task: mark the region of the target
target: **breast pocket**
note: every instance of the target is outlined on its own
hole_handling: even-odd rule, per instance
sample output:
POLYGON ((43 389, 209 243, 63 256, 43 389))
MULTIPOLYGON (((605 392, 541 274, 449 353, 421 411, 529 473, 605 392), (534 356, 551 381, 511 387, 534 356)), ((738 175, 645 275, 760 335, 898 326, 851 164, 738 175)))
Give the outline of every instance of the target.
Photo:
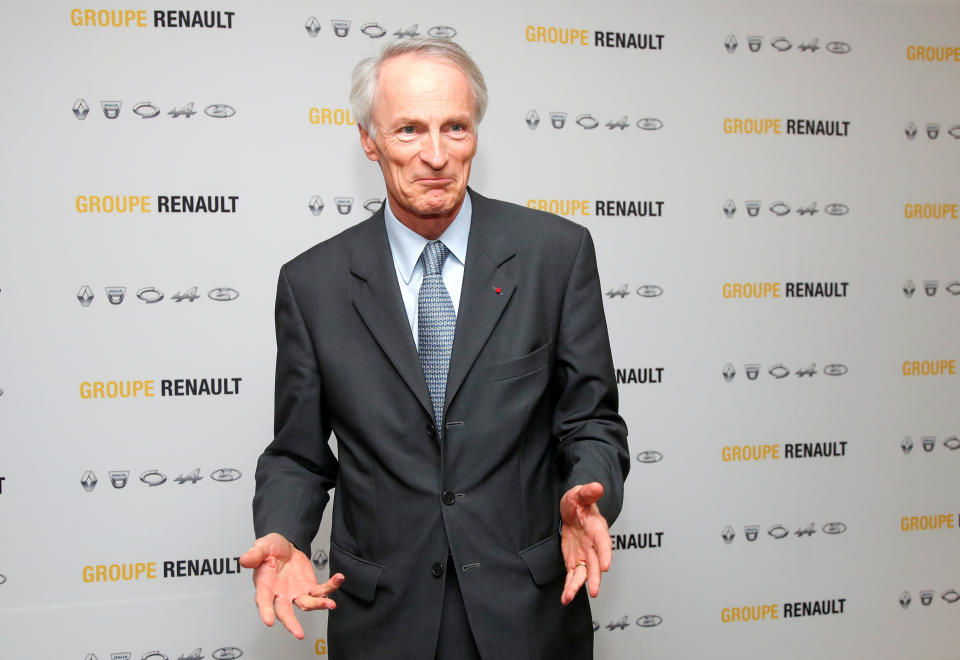
POLYGON ((551 341, 525 355, 507 360, 491 363, 490 367, 493 380, 497 381, 520 377, 533 373, 546 367, 549 363, 551 341))

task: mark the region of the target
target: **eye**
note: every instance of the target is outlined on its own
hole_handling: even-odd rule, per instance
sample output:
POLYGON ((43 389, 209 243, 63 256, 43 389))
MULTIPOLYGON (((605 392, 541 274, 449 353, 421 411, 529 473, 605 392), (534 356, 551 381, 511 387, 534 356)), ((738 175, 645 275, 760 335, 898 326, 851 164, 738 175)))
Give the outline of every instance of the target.
POLYGON ((399 132, 404 135, 414 135, 416 131, 415 127, 411 126, 403 126, 399 132))

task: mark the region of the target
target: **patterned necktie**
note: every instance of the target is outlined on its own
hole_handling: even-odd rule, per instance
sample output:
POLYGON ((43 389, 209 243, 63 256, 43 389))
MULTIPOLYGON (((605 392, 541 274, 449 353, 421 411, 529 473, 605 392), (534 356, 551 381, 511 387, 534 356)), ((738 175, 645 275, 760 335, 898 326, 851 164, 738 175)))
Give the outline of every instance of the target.
POLYGON ((438 433, 442 434, 442 422, 445 399, 445 391, 456 321, 456 316, 451 299, 442 279, 442 267, 450 250, 440 241, 429 241, 422 252, 423 278, 418 297, 418 347, 419 357, 432 402, 438 433))

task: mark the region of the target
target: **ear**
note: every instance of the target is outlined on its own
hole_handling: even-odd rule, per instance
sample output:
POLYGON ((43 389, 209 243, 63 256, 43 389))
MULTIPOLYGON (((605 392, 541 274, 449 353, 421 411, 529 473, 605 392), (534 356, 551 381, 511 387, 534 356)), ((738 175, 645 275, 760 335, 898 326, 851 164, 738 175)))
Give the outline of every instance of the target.
POLYGON ((374 140, 364 128, 358 124, 358 128, 360 135, 360 139, 362 147, 368 159, 372 161, 379 161, 379 150, 374 140))

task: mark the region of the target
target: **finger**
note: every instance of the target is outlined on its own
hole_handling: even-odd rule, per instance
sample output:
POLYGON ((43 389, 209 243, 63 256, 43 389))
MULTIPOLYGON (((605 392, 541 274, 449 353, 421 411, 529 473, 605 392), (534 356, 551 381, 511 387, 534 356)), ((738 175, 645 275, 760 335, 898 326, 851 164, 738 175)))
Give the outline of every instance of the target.
POLYGON ((263 561, 265 555, 264 551, 260 546, 256 544, 238 558, 241 566, 252 569, 258 567, 263 561))
POLYGON ((595 598, 598 594, 602 575, 599 562, 595 551, 591 550, 588 554, 586 571, 588 592, 590 596, 595 598))
POLYGON ((302 610, 307 611, 323 609, 336 609, 336 602, 329 598, 320 596, 303 595, 295 598, 293 602, 302 610))
POLYGON ((297 619, 294 611, 292 601, 282 598, 278 598, 275 603, 276 615, 286 629, 298 639, 304 639, 304 634, 302 628, 297 619))
POLYGON ((342 574, 337 573, 324 583, 311 586, 307 593, 311 596, 315 596, 326 597, 338 589, 343 583, 345 578, 342 574))
POLYGON ((593 532, 593 542, 600 570, 604 572, 609 571, 612 561, 612 543, 608 528, 604 519, 602 524, 593 532))
POLYGON ((255 601, 259 611, 261 619, 266 626, 272 626, 275 622, 275 613, 273 605, 274 595, 273 590, 265 586, 257 586, 255 596, 255 601))
POLYGON ((587 575, 587 569, 582 565, 578 565, 573 569, 568 571, 564 589, 561 600, 562 604, 566 605, 573 600, 579 590, 583 585, 587 575))
POLYGON ((602 484, 598 482, 592 482, 581 487, 574 494, 578 505, 587 507, 599 500, 604 491, 602 484))

